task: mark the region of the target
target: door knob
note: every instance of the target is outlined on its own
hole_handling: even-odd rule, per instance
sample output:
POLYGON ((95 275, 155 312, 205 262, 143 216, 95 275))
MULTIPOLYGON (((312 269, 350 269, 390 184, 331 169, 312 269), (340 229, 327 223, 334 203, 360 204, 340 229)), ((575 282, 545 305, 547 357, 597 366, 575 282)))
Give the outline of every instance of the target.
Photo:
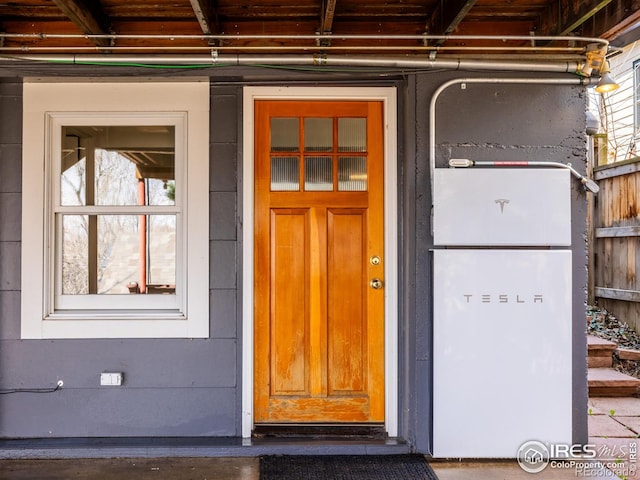
POLYGON ((377 278, 373 278, 370 282, 370 284, 371 288, 376 289, 381 289, 383 286, 383 281, 377 278))

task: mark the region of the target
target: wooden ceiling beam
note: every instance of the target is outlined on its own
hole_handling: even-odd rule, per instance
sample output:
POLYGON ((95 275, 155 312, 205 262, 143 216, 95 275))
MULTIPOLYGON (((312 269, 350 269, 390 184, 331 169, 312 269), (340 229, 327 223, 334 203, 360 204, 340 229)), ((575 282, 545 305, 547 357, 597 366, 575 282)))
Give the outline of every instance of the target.
POLYGON ((584 25, 583 35, 594 36, 598 36, 609 40, 613 40, 619 35, 640 21, 640 0, 615 0, 584 25))
MULTIPOLYGON (((425 32, 430 35, 450 35, 456 30, 464 18, 475 4, 477 0, 450 0, 446 2, 439 2, 431 13, 425 26, 425 32)), ((435 45, 441 45, 445 40, 436 40, 435 45)))
POLYGON ((220 33, 219 24, 217 16, 215 0, 190 0, 191 5, 202 31, 206 35, 215 35, 220 33))
MULTIPOLYGON (((107 17, 101 9, 99 2, 88 0, 52 0, 64 14, 68 18, 86 35, 106 35, 110 33, 109 24, 107 17)), ((91 40, 95 45, 103 47, 111 45, 109 38, 92 38, 91 40)))
POLYGON ((568 35, 584 30, 584 25, 610 4, 617 0, 599 0, 595 2, 587 0, 558 0, 557 2, 553 2, 540 19, 536 34, 542 36, 559 36, 568 35))
POLYGON ((332 32, 333 25, 333 21, 335 16, 335 11, 337 0, 322 0, 322 6, 321 19, 320 34, 328 34, 332 32))
MULTIPOLYGON (((575 31, 580 27, 588 20, 609 4, 613 0, 599 0, 592 8, 588 8, 588 5, 583 4, 579 4, 580 6, 579 10, 568 17, 562 29, 557 35, 568 35, 575 31)), ((569 2, 570 5, 574 5, 575 2, 569 2)))

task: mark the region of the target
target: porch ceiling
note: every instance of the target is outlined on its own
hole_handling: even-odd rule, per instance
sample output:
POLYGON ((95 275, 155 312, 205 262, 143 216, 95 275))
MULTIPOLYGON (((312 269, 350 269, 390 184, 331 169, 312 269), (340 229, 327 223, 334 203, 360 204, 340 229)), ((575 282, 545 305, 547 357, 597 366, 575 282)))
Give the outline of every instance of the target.
POLYGON ((592 36, 612 41, 640 20, 640 0, 406 0, 394 2, 383 0, 267 0, 258 2, 246 0, 18 0, 0 3, 0 55, 60 54, 98 54, 108 56, 123 54, 183 55, 188 54, 324 54, 328 55, 359 54, 480 58, 494 56, 510 58, 534 56, 548 58, 583 57, 592 36), (551 39, 565 36, 590 37, 579 41, 551 39))

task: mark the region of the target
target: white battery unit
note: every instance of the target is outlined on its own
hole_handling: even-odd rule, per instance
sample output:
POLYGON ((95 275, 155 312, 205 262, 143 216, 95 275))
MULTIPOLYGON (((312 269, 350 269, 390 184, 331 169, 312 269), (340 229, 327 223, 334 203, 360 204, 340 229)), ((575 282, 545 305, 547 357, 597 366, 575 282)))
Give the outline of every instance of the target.
POLYGON ((536 440, 543 443, 572 444, 572 258, 570 250, 484 250, 456 249, 434 251, 434 321, 433 354, 434 358, 433 455, 439 458, 515 458, 520 446, 527 441, 536 440))
POLYGON ((475 168, 437 168, 434 173, 434 192, 433 229, 435 245, 462 246, 571 246, 570 172, 564 169, 524 168, 475 168))

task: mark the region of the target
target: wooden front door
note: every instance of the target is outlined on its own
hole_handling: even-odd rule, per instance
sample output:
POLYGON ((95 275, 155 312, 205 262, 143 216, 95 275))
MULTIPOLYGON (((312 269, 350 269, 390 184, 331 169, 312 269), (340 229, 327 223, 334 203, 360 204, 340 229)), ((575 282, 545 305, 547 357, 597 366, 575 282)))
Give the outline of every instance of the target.
POLYGON ((382 102, 370 101, 255 101, 255 151, 254 378, 254 423, 384 423, 384 328, 383 109, 382 102))

